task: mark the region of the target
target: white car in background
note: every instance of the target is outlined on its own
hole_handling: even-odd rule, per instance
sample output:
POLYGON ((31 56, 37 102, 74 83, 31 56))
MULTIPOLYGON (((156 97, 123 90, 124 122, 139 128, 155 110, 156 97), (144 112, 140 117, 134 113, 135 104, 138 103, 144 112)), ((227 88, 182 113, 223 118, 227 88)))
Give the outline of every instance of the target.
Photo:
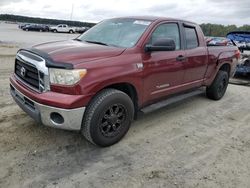
POLYGON ((69 27, 68 25, 64 24, 58 24, 60 25, 50 27, 50 31, 54 32, 57 33, 55 32, 70 33, 75 33, 75 28, 73 27, 69 27))

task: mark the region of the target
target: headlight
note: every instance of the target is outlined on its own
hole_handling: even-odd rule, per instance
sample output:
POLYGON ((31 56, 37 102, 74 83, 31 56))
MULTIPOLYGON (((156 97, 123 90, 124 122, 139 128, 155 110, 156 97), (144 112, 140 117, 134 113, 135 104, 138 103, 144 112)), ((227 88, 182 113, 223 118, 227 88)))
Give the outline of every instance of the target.
POLYGON ((72 70, 60 69, 51 68, 49 69, 50 79, 50 83, 54 84, 67 85, 72 85, 76 83, 82 78, 86 75, 87 71, 86 69, 76 69, 72 70))

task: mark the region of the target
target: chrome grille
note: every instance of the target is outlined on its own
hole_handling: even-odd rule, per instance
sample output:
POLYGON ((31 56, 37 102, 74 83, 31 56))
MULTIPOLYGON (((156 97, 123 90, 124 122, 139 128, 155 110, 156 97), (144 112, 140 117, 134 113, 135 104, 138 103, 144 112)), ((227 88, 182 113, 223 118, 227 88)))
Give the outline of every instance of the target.
POLYGON ((26 63, 22 62, 17 59, 16 58, 15 67, 15 72, 18 77, 23 81, 30 85, 38 90, 39 90, 39 78, 38 71, 36 67, 28 63, 26 63), (21 71, 24 70, 23 72, 21 71))
POLYGON ((19 80, 29 87, 39 92, 44 92, 49 90, 49 80, 48 69, 45 64, 45 60, 41 57, 37 55, 27 51, 21 50, 23 51, 19 51, 16 57, 15 64, 15 74, 19 80))

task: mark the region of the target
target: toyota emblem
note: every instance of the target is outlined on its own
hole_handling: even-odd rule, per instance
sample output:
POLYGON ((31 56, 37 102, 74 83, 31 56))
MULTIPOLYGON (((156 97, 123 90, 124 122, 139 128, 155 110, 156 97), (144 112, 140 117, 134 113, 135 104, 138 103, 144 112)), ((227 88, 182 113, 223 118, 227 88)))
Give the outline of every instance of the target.
POLYGON ((26 69, 23 67, 21 67, 21 73, 22 77, 25 77, 26 73, 26 69))

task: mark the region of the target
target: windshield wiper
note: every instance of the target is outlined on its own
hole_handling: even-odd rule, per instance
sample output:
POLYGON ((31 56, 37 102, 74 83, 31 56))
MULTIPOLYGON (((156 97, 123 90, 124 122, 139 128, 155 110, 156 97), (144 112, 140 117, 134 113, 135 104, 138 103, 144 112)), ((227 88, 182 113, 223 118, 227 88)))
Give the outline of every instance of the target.
POLYGON ((96 44, 105 45, 106 46, 110 46, 107 44, 102 42, 96 41, 92 41, 86 40, 85 42, 96 44))

